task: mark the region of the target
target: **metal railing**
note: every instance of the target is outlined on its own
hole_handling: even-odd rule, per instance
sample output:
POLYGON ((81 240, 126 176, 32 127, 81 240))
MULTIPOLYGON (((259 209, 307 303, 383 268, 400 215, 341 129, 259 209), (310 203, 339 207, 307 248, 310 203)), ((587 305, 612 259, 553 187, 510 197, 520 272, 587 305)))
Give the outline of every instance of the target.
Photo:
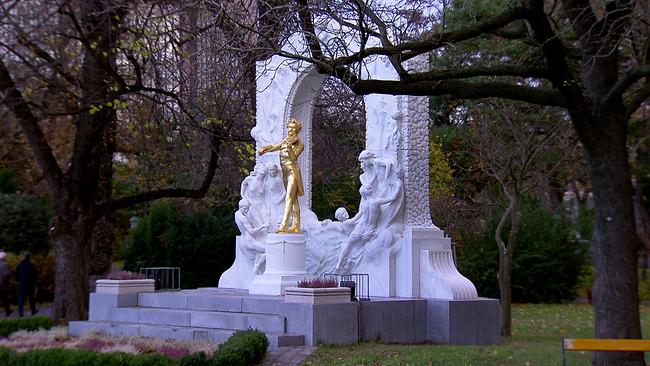
POLYGON ((350 295, 358 301, 365 301, 370 300, 369 293, 369 275, 367 274, 353 273, 349 274, 327 273, 323 275, 324 279, 332 279, 336 281, 341 287, 350 287, 352 292, 350 295))
POLYGON ((155 280, 155 287, 157 291, 175 291, 181 289, 180 274, 180 267, 145 267, 140 269, 140 273, 145 274, 146 278, 155 280))

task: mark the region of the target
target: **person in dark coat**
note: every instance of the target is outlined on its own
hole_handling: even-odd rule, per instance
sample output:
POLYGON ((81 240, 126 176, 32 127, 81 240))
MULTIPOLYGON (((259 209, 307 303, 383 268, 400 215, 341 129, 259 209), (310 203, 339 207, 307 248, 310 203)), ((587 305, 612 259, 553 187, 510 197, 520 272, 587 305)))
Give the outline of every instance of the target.
POLYGON ((23 317, 23 308, 25 297, 26 295, 29 299, 32 315, 37 313, 35 298, 35 291, 37 276, 37 270, 35 265, 31 261, 31 253, 25 251, 24 258, 16 268, 16 278, 18 282, 19 291, 18 296, 18 306, 19 316, 23 317))
POLYGON ((0 251, 0 301, 2 301, 5 311, 7 317, 11 314, 11 310, 9 300, 9 280, 11 273, 9 266, 6 261, 6 254, 4 251, 0 251))

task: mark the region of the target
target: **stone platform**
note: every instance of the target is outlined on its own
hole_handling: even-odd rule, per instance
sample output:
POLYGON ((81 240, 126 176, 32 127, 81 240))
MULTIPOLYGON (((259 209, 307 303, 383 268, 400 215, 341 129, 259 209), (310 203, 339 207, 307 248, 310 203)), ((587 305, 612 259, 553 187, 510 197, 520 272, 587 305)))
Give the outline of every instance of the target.
POLYGON ((317 305, 285 302, 283 296, 249 295, 246 291, 218 288, 204 288, 174 292, 145 293, 121 295, 98 293, 92 293, 90 299, 89 321, 69 322, 70 335, 78 336, 88 331, 119 335, 156 337, 183 340, 206 340, 218 343, 225 341, 234 331, 251 328, 266 332, 272 349, 285 346, 314 346, 319 343, 340 344, 349 344, 364 340, 381 340, 385 342, 408 343, 433 342, 443 344, 500 344, 500 310, 498 300, 481 298, 473 300, 458 300, 391 298, 373 298, 369 301, 317 305))

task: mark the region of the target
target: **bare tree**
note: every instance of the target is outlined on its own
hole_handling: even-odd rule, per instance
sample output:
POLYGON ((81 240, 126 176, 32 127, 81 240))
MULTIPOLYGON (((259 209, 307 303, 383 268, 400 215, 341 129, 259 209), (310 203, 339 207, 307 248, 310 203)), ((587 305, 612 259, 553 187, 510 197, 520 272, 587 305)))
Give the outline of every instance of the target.
POLYGON ((470 114, 474 115, 469 129, 476 148, 476 160, 480 169, 497 183, 506 199, 507 205, 502 213, 494 234, 499 254, 499 265, 498 276, 501 304, 501 333, 506 336, 511 336, 512 274, 512 266, 520 225, 521 216, 519 209, 522 199, 539 185, 563 163, 561 148, 567 144, 559 141, 568 140, 569 122, 549 110, 542 111, 540 107, 522 105, 501 100, 490 100, 487 107, 471 108, 470 114))
POLYGON ((12 113, 28 143, 54 197, 56 214, 50 231, 56 256, 55 318, 82 319, 87 313, 88 276, 90 272, 93 228, 98 221, 118 209, 165 197, 201 198, 206 194, 214 178, 224 144, 249 140, 242 132, 242 124, 250 122, 251 94, 253 77, 249 66, 256 53, 233 54, 233 48, 253 48, 251 38, 244 33, 235 34, 224 21, 223 9, 197 2, 185 2, 181 5, 164 2, 98 1, 63 0, 59 1, 21 1, 8 0, 0 2, 0 89, 2 105, 12 113), (118 146, 132 148, 122 151, 129 159, 138 161, 149 168, 166 164, 147 155, 147 148, 158 142, 165 142, 175 151, 186 150, 178 154, 162 154, 158 156, 175 157, 178 174, 170 179, 159 179, 153 174, 139 194, 123 197, 112 197, 113 168, 118 146), (56 153, 45 131, 47 124, 67 124, 70 147, 56 153), (194 144, 203 149, 191 149, 194 144))

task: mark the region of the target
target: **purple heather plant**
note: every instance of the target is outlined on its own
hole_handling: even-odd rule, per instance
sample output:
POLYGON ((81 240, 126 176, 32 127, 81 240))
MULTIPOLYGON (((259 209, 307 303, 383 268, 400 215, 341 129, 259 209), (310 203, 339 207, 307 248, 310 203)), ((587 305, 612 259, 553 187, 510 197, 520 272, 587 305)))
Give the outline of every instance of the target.
POLYGON ((297 287, 302 288, 327 288, 338 287, 336 280, 332 279, 325 279, 318 277, 314 278, 302 280, 298 282, 297 287))
POLYGON ((186 355, 201 352, 211 355, 215 348, 214 344, 207 342, 187 342, 141 337, 109 336, 92 333, 87 333, 80 337, 69 337, 67 327, 55 327, 49 330, 27 331, 22 330, 0 339, 0 347, 10 348, 16 351, 26 351, 34 349, 41 349, 58 348, 94 350, 102 353, 113 352, 119 352, 133 354, 145 354, 152 353, 163 354, 169 357, 176 359, 186 355))
POLYGON ((189 354, 189 350, 171 346, 163 346, 156 350, 157 353, 164 355, 173 359, 177 359, 181 357, 189 354))
POLYGON ((113 271, 108 274, 107 278, 110 280, 127 280, 146 279, 146 275, 145 274, 126 271, 113 271))
POLYGON ((100 351, 108 345, 110 344, 100 339, 92 338, 79 343, 77 346, 78 349, 100 351))

